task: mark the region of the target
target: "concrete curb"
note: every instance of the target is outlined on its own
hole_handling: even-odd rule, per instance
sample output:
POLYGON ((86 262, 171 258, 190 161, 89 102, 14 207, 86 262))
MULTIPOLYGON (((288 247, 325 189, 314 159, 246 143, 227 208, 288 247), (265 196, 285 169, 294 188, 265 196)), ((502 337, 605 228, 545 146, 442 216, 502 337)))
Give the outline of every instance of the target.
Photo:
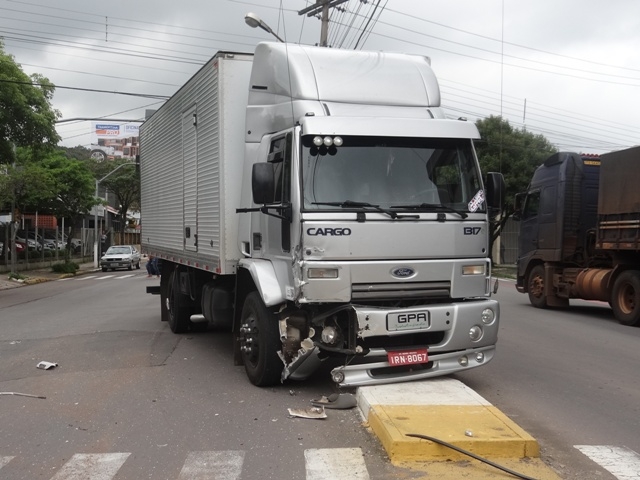
POLYGON ((546 479, 559 478, 539 460, 540 450, 538 443, 535 439, 477 393, 459 381, 447 378, 438 378, 430 380, 359 388, 357 394, 358 405, 364 418, 385 449, 392 463, 405 466, 409 463, 424 462, 447 463, 460 462, 467 465, 470 458, 449 448, 427 440, 405 436, 409 433, 431 436, 483 457, 497 461, 501 459, 526 464, 521 470, 535 466, 537 477, 546 479))

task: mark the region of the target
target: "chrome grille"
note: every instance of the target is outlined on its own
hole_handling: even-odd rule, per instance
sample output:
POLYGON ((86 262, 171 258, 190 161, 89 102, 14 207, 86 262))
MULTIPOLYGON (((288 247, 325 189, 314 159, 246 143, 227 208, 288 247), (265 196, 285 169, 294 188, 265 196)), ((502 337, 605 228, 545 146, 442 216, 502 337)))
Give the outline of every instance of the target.
POLYGON ((415 299, 420 298, 441 298, 450 296, 451 281, 436 281, 434 282, 415 282, 393 283, 377 283, 355 284, 352 287, 352 301, 369 300, 415 299))

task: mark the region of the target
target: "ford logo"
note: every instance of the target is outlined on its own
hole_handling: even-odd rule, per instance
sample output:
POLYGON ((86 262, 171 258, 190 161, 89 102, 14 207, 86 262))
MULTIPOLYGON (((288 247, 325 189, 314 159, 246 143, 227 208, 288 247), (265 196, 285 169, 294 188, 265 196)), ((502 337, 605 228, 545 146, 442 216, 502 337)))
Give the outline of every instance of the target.
POLYGON ((401 278, 406 278, 414 276, 416 272, 411 268, 409 267, 398 267, 394 269, 391 272, 394 277, 401 278))

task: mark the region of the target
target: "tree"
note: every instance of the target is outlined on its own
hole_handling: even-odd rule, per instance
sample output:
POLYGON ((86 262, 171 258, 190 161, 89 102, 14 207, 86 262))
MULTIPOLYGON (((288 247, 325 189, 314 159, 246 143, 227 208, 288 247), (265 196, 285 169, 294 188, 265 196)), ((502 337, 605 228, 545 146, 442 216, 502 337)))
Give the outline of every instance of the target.
POLYGON ((58 217, 63 217, 69 219, 71 225, 67 240, 67 252, 71 251, 71 241, 75 233, 75 226, 80 218, 89 213, 91 208, 101 203, 94 195, 95 179, 87 163, 82 161, 68 158, 63 152, 57 151, 50 154, 41 160, 40 165, 49 172, 52 183, 53 194, 49 200, 49 210, 58 217))
POLYGON ((78 160, 87 161, 91 160, 91 149, 79 145, 75 147, 68 147, 60 146, 57 148, 64 152, 67 157, 78 160))
POLYGON ((121 159, 105 162, 100 162, 95 164, 96 175, 102 178, 111 172, 115 172, 100 182, 106 187, 106 189, 115 195, 119 209, 119 226, 120 242, 124 244, 124 231, 128 224, 127 217, 127 211, 131 209, 139 209, 140 201, 140 182, 139 173, 130 159, 121 159))
POLYGON ((3 45, 0 41, 0 163, 11 164, 15 161, 15 147, 30 147, 34 153, 54 147, 59 142, 59 137, 55 129, 55 121, 61 114, 53 108, 51 102, 55 87, 48 79, 39 74, 26 75, 15 61, 13 56, 5 53, 3 45))
POLYGON ((491 219, 491 227, 490 248, 498 237, 507 220, 514 212, 514 199, 516 194, 525 191, 535 169, 557 150, 544 136, 531 133, 525 130, 512 127, 509 122, 497 116, 491 116, 485 119, 477 121, 476 124, 480 132, 482 140, 476 144, 476 148, 482 172, 501 172, 505 178, 506 188, 505 209, 500 216, 491 219))

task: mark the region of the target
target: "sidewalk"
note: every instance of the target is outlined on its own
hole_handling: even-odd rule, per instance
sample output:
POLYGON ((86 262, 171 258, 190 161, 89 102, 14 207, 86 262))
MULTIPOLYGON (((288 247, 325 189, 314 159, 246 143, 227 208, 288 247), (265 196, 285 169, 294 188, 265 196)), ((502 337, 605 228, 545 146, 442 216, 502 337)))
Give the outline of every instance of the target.
POLYGON ((19 280, 11 279, 9 277, 9 273, 4 273, 0 274, 0 290, 5 290, 43 282, 81 275, 99 270, 93 267, 93 262, 81 263, 80 267, 75 274, 64 274, 53 272, 50 267, 46 268, 22 271, 19 272, 24 279, 19 280))

